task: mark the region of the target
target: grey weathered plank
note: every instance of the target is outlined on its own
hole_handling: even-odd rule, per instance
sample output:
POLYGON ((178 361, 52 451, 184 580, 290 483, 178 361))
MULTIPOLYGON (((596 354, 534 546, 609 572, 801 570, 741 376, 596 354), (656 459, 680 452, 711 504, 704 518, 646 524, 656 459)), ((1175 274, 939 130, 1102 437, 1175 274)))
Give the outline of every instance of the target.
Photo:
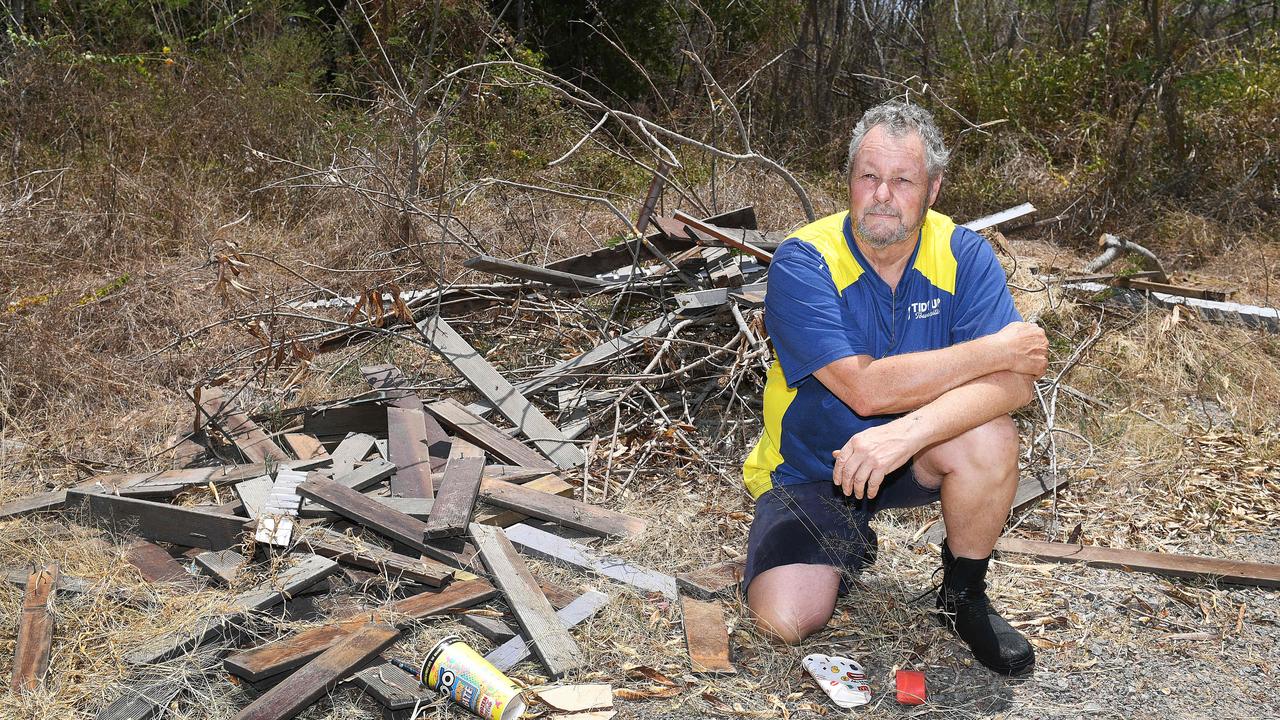
POLYGON ((443 318, 433 316, 416 324, 417 329, 434 348, 511 422, 560 468, 565 469, 582 465, 584 458, 581 449, 565 438, 558 428, 525 398, 461 337, 443 318))
POLYGON ((445 425, 454 430, 455 434, 484 449, 494 456, 513 465, 534 469, 555 470, 555 466, 539 454, 508 435, 451 398, 427 405, 427 410, 434 415, 445 425))
MULTIPOLYGON (((424 405, 417 393, 409 388, 410 382, 397 367, 388 364, 375 366, 362 367, 361 371, 370 386, 383 391, 387 399, 393 406, 405 409, 424 411, 424 405)), ((433 459, 432 465, 435 472, 441 470, 434 460, 447 457, 450 439, 438 422, 431 415, 424 415, 425 433, 429 451, 433 459)))
POLYGON ((136 686, 131 684, 124 685, 119 696, 96 714, 96 720, 151 720, 157 717, 167 709, 170 704, 184 688, 184 684, 171 675, 136 686))
POLYGON ((532 576, 527 567, 501 529, 472 523, 469 531, 494 584, 501 589, 525 637, 532 640, 535 652, 553 679, 584 665, 584 660, 580 648, 556 618, 554 610, 532 576))
POLYGON ((243 481, 235 484, 234 489, 247 516, 252 519, 258 518, 261 510, 265 505, 274 483, 269 475, 263 475, 258 477, 243 481))
POLYGON ((429 453, 424 416, 425 411, 396 407, 388 407, 388 459, 396 465, 397 471, 390 483, 392 494, 404 497, 434 497, 434 490, 432 481, 433 459, 429 453))
POLYGON ((67 493, 67 505, 83 512, 88 519, 119 532, 132 532, 145 538, 186 546, 218 550, 238 545, 242 541, 244 518, 192 508, 185 508, 138 499, 120 497, 78 489, 70 489, 67 493))
POLYGON ((246 560, 244 556, 233 550, 225 550, 221 551, 205 551, 195 556, 194 561, 199 568, 207 575, 223 585, 229 585, 233 583, 241 567, 245 564, 246 560))
POLYGON ((486 480, 481 483, 480 493, 484 501, 492 505, 511 509, 532 517, 557 523, 583 532, 614 537, 629 537, 642 534, 647 527, 644 521, 618 512, 580 502, 571 498, 538 491, 525 485, 517 485, 499 480, 486 480))
MULTIPOLYGON (((556 619, 566 631, 593 616, 608 603, 609 597, 605 594, 594 590, 590 590, 556 613, 556 619)), ((506 671, 528 658, 531 652, 524 635, 514 637, 485 656, 487 660, 500 670, 506 671)))
POLYGON ((425 524, 360 493, 319 477, 311 477, 298 487, 299 494, 334 510, 344 517, 370 530, 420 551, 425 551, 424 536, 425 524))
POLYGON ((181 631, 164 636, 127 654, 123 660, 131 665, 154 664, 173 658, 223 636, 229 628, 241 623, 249 613, 263 610, 279 603, 327 577, 337 570, 337 563, 315 555, 305 555, 294 565, 256 587, 234 597, 229 604, 229 614, 206 617, 181 631))
POLYGON ((433 509, 426 523, 425 538, 430 539, 464 535, 473 515, 484 467, 484 452, 475 446, 461 439, 454 441, 450 456, 433 509))
POLYGON ((370 451, 374 450, 377 446, 377 442, 374 437, 365 433, 353 433, 344 438, 331 454, 335 477, 351 472, 357 462, 363 461, 370 451))
POLYGON ((233 409, 229 405, 229 401, 218 388, 206 387, 197 389, 192 397, 197 403, 198 408, 222 431, 251 462, 260 463, 267 461, 286 462, 292 459, 267 436, 265 432, 242 411, 233 409))
POLYGON ((499 275, 538 282, 580 291, 585 291, 607 287, 609 283, 590 277, 548 269, 538 266, 494 257, 482 254, 466 259, 463 264, 467 267, 499 275))
POLYGON ((436 587, 448 584, 456 574, 452 569, 432 560, 410 557, 367 543, 357 543, 349 538, 324 528, 317 528, 309 531, 296 542, 299 547, 345 564, 374 571, 393 579, 401 577, 436 587))
POLYGON ((505 532, 510 541, 523 552, 551 561, 565 564, 625 583, 641 590, 658 592, 671 600, 676 600, 678 596, 676 581, 672 576, 642 566, 634 565, 622 559, 599 552, 580 543, 562 538, 526 524, 520 523, 507 528, 505 532))

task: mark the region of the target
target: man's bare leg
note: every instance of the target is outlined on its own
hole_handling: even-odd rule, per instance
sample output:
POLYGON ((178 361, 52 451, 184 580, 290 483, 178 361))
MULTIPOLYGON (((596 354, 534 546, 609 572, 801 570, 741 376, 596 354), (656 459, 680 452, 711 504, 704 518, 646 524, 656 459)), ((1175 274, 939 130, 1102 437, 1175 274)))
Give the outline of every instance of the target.
POLYGON ((748 605, 751 610, 756 627, 760 632, 792 645, 797 644, 810 635, 824 628, 834 611, 840 580, 839 570, 833 566, 813 564, 790 564, 775 567, 761 573, 752 580, 747 592, 748 605))

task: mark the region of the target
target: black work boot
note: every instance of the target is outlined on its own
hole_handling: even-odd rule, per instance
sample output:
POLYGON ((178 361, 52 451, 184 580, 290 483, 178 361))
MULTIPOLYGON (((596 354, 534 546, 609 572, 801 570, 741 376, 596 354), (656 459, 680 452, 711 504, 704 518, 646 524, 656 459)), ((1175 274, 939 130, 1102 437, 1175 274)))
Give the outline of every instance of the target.
POLYGON ((985 579, 990 557, 979 560, 954 557, 945 542, 942 547, 943 581, 937 599, 938 617, 943 624, 951 628, 970 648, 976 659, 991 670, 1007 675, 1018 675, 1031 670, 1034 664, 1034 650, 1028 641, 993 609, 987 596, 985 579))

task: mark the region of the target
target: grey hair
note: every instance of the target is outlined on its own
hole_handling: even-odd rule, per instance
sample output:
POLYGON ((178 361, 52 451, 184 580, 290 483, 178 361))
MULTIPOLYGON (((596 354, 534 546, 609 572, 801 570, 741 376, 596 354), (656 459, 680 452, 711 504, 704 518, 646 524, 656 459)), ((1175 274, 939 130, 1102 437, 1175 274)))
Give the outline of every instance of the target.
POLYGON ((891 101, 869 108, 863 115, 853 130, 849 145, 847 161, 847 172, 851 172, 853 160, 868 132, 876 126, 883 126, 892 137, 901 137, 910 132, 916 132, 923 141, 927 173, 932 181, 946 168, 950 154, 931 113, 922 107, 906 102, 891 101))

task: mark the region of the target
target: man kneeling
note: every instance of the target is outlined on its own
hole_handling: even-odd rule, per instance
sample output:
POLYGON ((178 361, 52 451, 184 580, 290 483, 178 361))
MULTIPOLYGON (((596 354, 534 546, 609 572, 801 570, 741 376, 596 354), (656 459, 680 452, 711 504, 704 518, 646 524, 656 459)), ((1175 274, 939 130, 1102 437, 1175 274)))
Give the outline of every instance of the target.
POLYGON ((777 353, 764 390, 764 434, 744 464, 745 481, 756 502, 744 580, 749 606, 760 630, 793 644, 826 626, 846 576, 874 561, 877 541, 867 522, 876 510, 923 505, 940 499, 948 536, 942 551, 943 583, 937 598, 938 613, 984 665, 1000 673, 1019 674, 1032 668, 1035 656, 1030 644, 991 607, 984 588, 989 556, 1006 520, 1018 480, 1018 434, 1009 413, 1032 399, 1034 380, 1046 371, 1047 343, 1042 329, 1021 321, 994 253, 982 238, 932 210, 949 153, 929 112, 911 104, 887 103, 868 110, 855 128, 849 147, 849 209, 801 228, 779 247, 770 265, 764 321, 777 353))

